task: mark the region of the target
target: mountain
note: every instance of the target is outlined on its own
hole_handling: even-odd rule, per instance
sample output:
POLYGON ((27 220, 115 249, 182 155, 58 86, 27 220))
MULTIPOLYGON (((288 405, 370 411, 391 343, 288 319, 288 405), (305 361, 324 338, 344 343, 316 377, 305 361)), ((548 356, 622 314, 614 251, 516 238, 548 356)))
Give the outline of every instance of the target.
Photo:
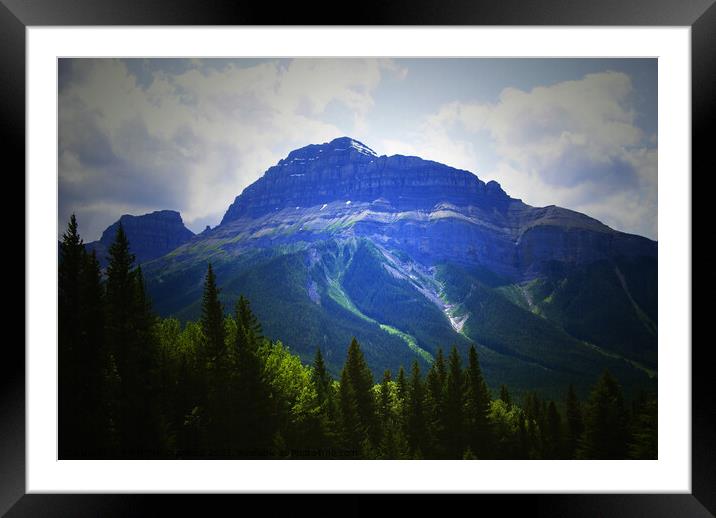
MULTIPOLYGON (((228 209, 218 230, 224 235, 250 231, 252 239, 241 244, 255 247, 255 238, 266 234, 275 243, 278 237, 273 230, 299 224, 298 234, 320 234, 354 226, 341 234, 366 236, 391 248, 398 248, 426 264, 447 261, 481 265, 497 273, 520 279, 530 278, 544 272, 554 260, 575 266, 617 256, 656 255, 656 243, 645 238, 617 232, 588 216, 554 206, 534 208, 508 196, 496 181, 484 183, 472 173, 415 157, 395 156, 378 156, 363 144, 348 138, 339 138, 327 144, 308 146, 292 152, 245 190, 228 209)), ((295 233, 282 232, 289 241, 296 239, 295 233)))
POLYGON ((107 227, 98 241, 89 242, 84 245, 88 251, 94 250, 102 267, 106 266, 108 251, 115 238, 118 226, 121 223, 130 243, 137 263, 143 263, 162 256, 168 253, 187 242, 194 236, 193 232, 184 226, 180 213, 172 210, 162 210, 138 216, 130 215, 122 215, 118 221, 107 227))
POLYGON ((145 266, 148 284, 158 312, 184 319, 198 318, 203 278, 209 260, 214 266, 228 310, 240 293, 248 296, 268 336, 281 340, 308 362, 320 345, 330 370, 337 375, 352 335, 360 340, 370 367, 377 376, 386 368, 408 367, 415 358, 426 368, 437 349, 455 344, 463 352, 475 342, 487 379, 493 389, 503 382, 519 391, 536 390, 560 399, 568 382, 584 391, 605 367, 621 380, 627 391, 654 386, 657 361, 657 243, 644 237, 619 232, 586 215, 557 206, 535 208, 507 195, 497 182, 483 182, 473 173, 413 156, 380 156, 359 141, 346 137, 292 151, 234 199, 220 224, 145 266))

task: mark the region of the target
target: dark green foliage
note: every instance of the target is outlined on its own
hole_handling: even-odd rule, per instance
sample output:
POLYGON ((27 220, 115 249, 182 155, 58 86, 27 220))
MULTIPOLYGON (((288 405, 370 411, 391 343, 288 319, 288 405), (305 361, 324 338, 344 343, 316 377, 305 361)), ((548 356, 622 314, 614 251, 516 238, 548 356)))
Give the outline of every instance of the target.
POLYGON ((584 412, 584 428, 579 455, 583 458, 592 459, 620 459, 627 458, 628 448, 628 428, 627 415, 620 386, 607 370, 605 371, 592 390, 584 412))
POLYGON ((81 332, 80 319, 81 312, 79 290, 83 252, 82 241, 79 235, 76 219, 73 213, 60 245, 58 280, 58 374, 59 380, 58 393, 59 419, 58 430, 60 446, 59 451, 60 458, 82 455, 78 453, 82 445, 75 432, 79 425, 80 408, 75 405, 75 398, 79 390, 78 386, 79 336, 81 332))
POLYGON ((560 414, 558 412, 554 401, 550 401, 547 408, 547 412, 545 418, 543 437, 544 447, 543 457, 549 459, 559 459, 563 457, 562 430, 562 423, 560 414))
POLYGON ((527 446, 523 446, 522 441, 526 444, 528 439, 524 414, 520 408, 515 405, 508 406, 503 400, 498 399, 491 402, 489 418, 492 427, 494 450, 493 457, 501 459, 506 458, 527 458, 526 452, 528 451, 527 446))
POLYGON ((349 347, 346 361, 341 378, 341 416, 343 428, 343 438, 347 448, 359 450, 363 447, 363 441, 368 440, 371 448, 377 444, 379 431, 376 416, 372 374, 366 363, 359 344, 354 337, 349 347))
POLYGON ((572 335, 651 366, 656 366, 656 339, 657 263, 655 258, 642 257, 637 259, 597 262, 573 271, 562 280, 554 285, 554 290, 539 305, 541 311, 548 318, 556 322, 572 335))
POLYGON ((396 395, 398 402, 398 424, 402 433, 407 436, 408 418, 408 412, 409 408, 408 403, 408 399, 409 389, 404 368, 401 366, 399 370, 398 377, 396 381, 396 395))
POLYGON ((467 430, 467 441, 472 452, 480 459, 489 458, 492 453, 492 431, 488 416, 490 408, 490 394, 482 374, 475 347, 471 345, 468 358, 468 368, 466 374, 466 397, 465 415, 467 430))
POLYGON ((147 296, 141 266, 133 272, 132 278, 134 286, 134 301, 130 319, 133 333, 129 344, 131 348, 126 355, 129 371, 123 375, 123 385, 129 395, 129 400, 133 402, 127 413, 125 432, 132 437, 130 450, 147 451, 149 456, 161 457, 165 448, 163 443, 164 427, 159 406, 158 365, 158 343, 155 331, 156 317, 152 310, 151 303, 147 296))
POLYGON ((642 393, 638 399, 634 402, 632 413, 631 428, 631 441, 629 445, 629 453, 631 458, 638 459, 658 459, 658 435, 657 431, 658 419, 658 407, 656 397, 642 393))
POLYGON ((80 429, 85 430, 83 442, 85 448, 91 450, 95 448, 103 449, 109 447, 109 435, 102 430, 107 430, 109 419, 109 407, 105 404, 106 398, 104 383, 105 370, 107 363, 107 352, 104 344, 105 334, 104 329, 105 323, 103 307, 104 303, 104 292, 101 282, 100 266, 96 256, 93 252, 85 255, 80 283, 80 327, 82 331, 78 353, 76 359, 80 371, 79 384, 79 392, 74 403, 83 409, 80 422, 80 429))
POLYGON ((199 372, 200 390, 196 398, 196 409, 193 413, 194 418, 200 417, 203 421, 202 431, 207 434, 205 441, 216 446, 218 457, 224 452, 220 449, 228 449, 230 420, 235 419, 233 399, 236 395, 227 393, 229 389, 229 380, 231 373, 229 367, 228 349, 226 345, 226 329, 224 325, 224 309, 219 298, 219 289, 216 285, 216 277, 210 262, 204 280, 204 291, 201 302, 201 324, 202 338, 196 353, 199 372))
POLYGON ((508 389, 506 385, 502 384, 500 388, 500 395, 499 399, 500 399, 509 407, 512 403, 510 394, 508 389))
MULTIPOLYGON (((379 399, 378 414, 381 431, 380 445, 378 449, 379 453, 379 458, 388 459, 397 459, 404 458, 408 448, 401 424, 400 415, 400 404, 395 384, 392 380, 391 371, 385 370, 382 382, 379 387, 379 399)), ((403 383, 405 381, 403 372, 403 383)))
POLYGON ((379 394, 380 394, 378 410, 381 424, 387 423, 391 417, 392 410, 391 391, 391 374, 390 370, 386 370, 384 373, 383 379, 380 386, 379 394))
POLYGON ((547 451, 547 422, 548 406, 547 401, 542 399, 538 393, 534 392, 530 392, 525 396, 524 403, 524 411, 527 423, 527 432, 529 440, 529 452, 530 458, 544 458, 547 451))
POLYGON ((357 452, 362 442, 366 435, 366 431, 363 429, 358 412, 357 403, 357 399, 354 388, 348 380, 349 375, 347 370, 344 366, 341 376, 339 397, 340 423, 340 432, 341 444, 345 449, 357 452))
POLYGON ((104 295, 98 263, 95 254, 86 254, 78 230, 76 218, 72 215, 60 246, 58 285, 58 310, 59 379, 58 390, 59 414, 60 458, 83 458, 90 452, 106 449, 109 445, 109 409, 106 404, 103 379, 106 362, 104 340, 104 324, 103 313, 104 295))
POLYGON ((443 448, 446 444, 444 440, 446 431, 446 426, 444 413, 445 409, 445 402, 446 380, 447 376, 443 352, 439 347, 435 360, 428 373, 426 381, 426 421, 429 446, 424 449, 424 454, 428 457, 444 457, 443 448))
POLYGON ((216 278, 211 263, 209 263, 206 274, 202 299, 202 303, 201 324, 205 340, 202 353, 207 364, 210 369, 215 365, 221 365, 226 352, 225 343, 224 312, 221 301, 219 299, 219 290, 216 284, 216 278))
POLYGON ((106 289, 107 313, 107 336, 110 350, 115 359, 119 377, 123 378, 128 374, 130 359, 128 353, 132 336, 132 309, 135 303, 135 286, 132 271, 134 256, 130 253, 128 242, 120 222, 115 239, 109 250, 106 289))
POLYGON ((423 382, 421 378, 420 369, 417 361, 414 361, 412 367, 411 376, 409 384, 407 406, 407 422, 406 430, 409 448, 413 458, 423 458, 424 452, 429 449, 429 442, 425 411, 425 390, 423 382))
POLYGON ((263 457, 270 446, 274 431, 274 425, 270 397, 270 389, 264 375, 259 349, 262 339, 260 326, 250 307, 247 299, 241 296, 236 305, 236 338, 229 361, 229 370, 226 393, 222 396, 227 402, 227 415, 223 416, 228 422, 225 426, 224 433, 229 451, 229 456, 263 457))
POLYGON ((118 440, 121 447, 118 456, 124 458, 161 456, 162 447, 162 430, 157 399, 158 390, 155 384, 157 369, 157 344, 153 329, 155 319, 146 293, 141 269, 132 270, 134 258, 129 249, 129 244, 120 222, 115 239, 109 250, 109 262, 107 270, 107 335, 110 351, 116 363, 120 397, 112 411, 117 430, 118 440))
POLYGON ((316 348, 316 355, 313 364, 313 369, 311 378, 316 388, 317 397, 320 405, 325 408, 333 418, 332 391, 332 380, 326 368, 320 348, 316 348))
POLYGON ((81 330, 79 322, 81 317, 80 296, 80 280, 82 273, 83 254, 84 250, 76 219, 73 213, 69 222, 67 231, 63 234, 63 238, 60 244, 60 251, 58 277, 58 291, 59 333, 61 352, 65 357, 61 359, 60 368, 60 376, 64 373, 70 374, 71 365, 63 369, 64 361, 71 362, 76 354, 75 350, 81 330))
POLYGON ((465 398, 465 381, 461 363, 461 359, 456 347, 453 347, 448 360, 448 370, 445 391, 443 419, 444 419, 444 431, 441 439, 447 458, 460 458, 465 442, 464 414, 465 398))
POLYGON ((530 459, 531 449, 530 435, 528 429, 528 420, 523 410, 520 409, 518 415, 518 451, 515 458, 522 459, 530 459))
POLYGON ((229 410, 226 406, 226 399, 223 393, 227 388, 229 375, 223 305, 219 299, 220 291, 216 284, 216 278, 210 262, 206 271, 202 301, 200 326, 201 332, 201 340, 195 352, 196 382, 195 406, 184 410, 189 412, 188 426, 190 433, 198 438, 200 443, 209 443, 226 445, 227 438, 223 436, 222 430, 226 428, 225 421, 230 419, 229 410))
POLYGON ((570 384, 566 398, 565 406, 566 408, 566 425, 565 452, 568 458, 573 458, 577 450, 579 440, 584 430, 582 410, 580 403, 578 399, 573 385, 570 384))

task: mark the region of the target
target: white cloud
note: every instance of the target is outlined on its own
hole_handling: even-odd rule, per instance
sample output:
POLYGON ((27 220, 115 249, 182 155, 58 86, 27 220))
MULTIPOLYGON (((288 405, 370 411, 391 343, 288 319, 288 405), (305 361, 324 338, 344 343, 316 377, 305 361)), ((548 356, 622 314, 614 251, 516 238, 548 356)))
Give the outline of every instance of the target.
POLYGON ((428 149, 440 162, 479 171, 479 155, 473 144, 487 137, 492 143, 498 161, 492 170, 481 171, 480 175, 498 180, 509 194, 534 205, 557 204, 587 213, 618 229, 657 238, 657 156, 655 135, 645 135, 636 123, 636 114, 632 106, 633 91, 630 77, 622 73, 607 72, 587 75, 581 79, 533 89, 527 92, 512 88, 503 89, 496 103, 451 103, 443 106, 425 121, 416 145, 428 149))
POLYGON ((361 131, 365 128, 365 116, 374 106, 372 94, 385 74, 404 75, 404 71, 389 60, 330 60, 326 59, 265 62, 242 67, 230 64, 222 68, 203 67, 200 61, 178 73, 170 73, 159 68, 152 71, 149 80, 140 82, 122 60, 73 60, 71 76, 59 94, 60 171, 60 234, 70 213, 75 211, 88 237, 95 238, 109 224, 118 218, 115 208, 122 207, 131 212, 166 208, 180 210, 185 221, 190 225, 219 220, 233 198, 293 148, 361 131), (338 103, 351 115, 344 121, 327 122, 324 113, 331 103, 338 103), (98 206, 108 207, 103 217, 98 206))
POLYGON ((400 140, 390 139, 381 139, 380 146, 381 153, 389 156, 394 155, 419 156, 421 152, 417 147, 412 144, 400 140))

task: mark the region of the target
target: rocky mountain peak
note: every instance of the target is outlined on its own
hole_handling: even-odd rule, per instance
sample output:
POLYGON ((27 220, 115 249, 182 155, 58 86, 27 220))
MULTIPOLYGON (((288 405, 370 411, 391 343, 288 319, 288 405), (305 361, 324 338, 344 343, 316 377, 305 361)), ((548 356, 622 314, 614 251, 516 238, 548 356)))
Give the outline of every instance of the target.
POLYGON ((244 190, 235 200, 225 214, 222 224, 242 218, 255 218, 287 208, 320 206, 338 201, 374 203, 379 201, 381 206, 397 211, 414 210, 432 210, 437 204, 446 202, 458 206, 503 207, 510 199, 495 181, 490 182, 490 188, 473 173, 417 157, 400 155, 380 156, 368 146, 350 137, 341 137, 326 143, 309 145, 290 152, 288 156, 267 170, 262 177, 244 190))
POLYGON ((486 183, 486 193, 489 195, 504 197, 508 197, 506 193, 498 182, 492 180, 486 183))
POLYGON ((103 267, 106 263, 106 256, 110 247, 116 236, 118 226, 121 223, 130 243, 131 250, 139 264, 164 255, 190 240, 195 234, 185 226, 179 212, 172 210, 160 210, 154 212, 138 216, 127 214, 122 215, 120 219, 105 229, 100 240, 85 244, 87 249, 95 251, 103 267))
POLYGON ((347 159, 360 159, 360 155, 367 157, 378 157, 377 153, 364 144, 350 137, 340 137, 323 144, 313 144, 291 151, 287 157, 279 161, 279 165, 286 165, 304 161, 324 160, 332 156, 336 156, 343 157, 347 159))

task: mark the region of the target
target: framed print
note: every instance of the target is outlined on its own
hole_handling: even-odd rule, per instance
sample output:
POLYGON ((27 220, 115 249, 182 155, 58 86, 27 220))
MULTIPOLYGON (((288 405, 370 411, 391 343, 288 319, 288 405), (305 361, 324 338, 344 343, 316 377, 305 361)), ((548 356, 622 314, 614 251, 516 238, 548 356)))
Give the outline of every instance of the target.
MULTIPOLYGON (((707 515, 713 511, 713 391, 706 375, 708 348, 692 345, 691 170, 708 162, 703 136, 712 119, 714 7, 707 2, 661 8, 545 5, 518 15, 471 6, 358 12, 355 26, 317 26, 302 13, 288 26, 260 26, 287 16, 220 8, 208 12, 180 2, 165 12, 115 3, 7 4, 3 16, 7 78, 3 101, 13 146, 26 170, 26 349, 7 374, 8 435, 6 508, 19 515, 49 505, 62 514, 62 497, 45 493, 258 492, 538 493, 563 512, 598 515, 606 512, 707 515)), ((72 506, 131 506, 132 497, 82 496, 63 500, 72 506)))

